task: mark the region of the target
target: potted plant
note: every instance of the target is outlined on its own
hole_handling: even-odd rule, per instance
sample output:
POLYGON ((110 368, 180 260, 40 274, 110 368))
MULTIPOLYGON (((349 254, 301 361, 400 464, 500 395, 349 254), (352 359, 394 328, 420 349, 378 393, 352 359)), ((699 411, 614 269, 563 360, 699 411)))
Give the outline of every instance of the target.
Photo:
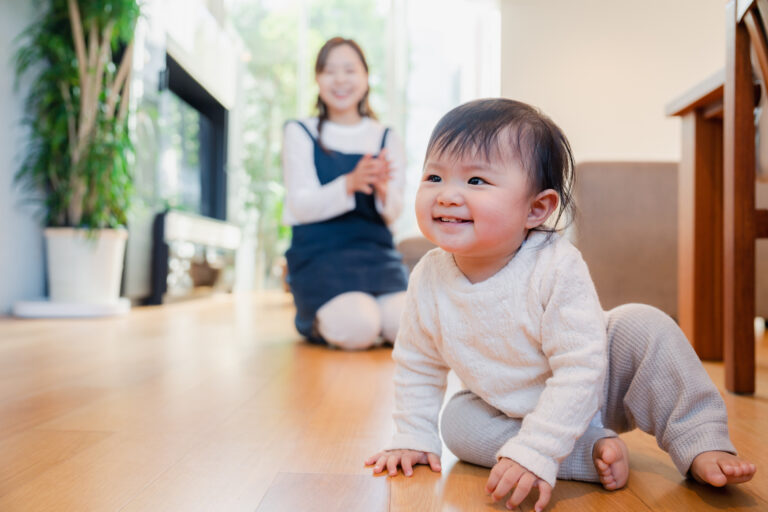
POLYGON ((42 16, 21 34, 16 57, 17 76, 34 73, 34 81, 26 101, 26 123, 29 128, 29 142, 16 178, 39 197, 44 207, 49 293, 51 302, 101 303, 118 301, 126 237, 126 214, 132 190, 130 170, 132 151, 127 122, 135 24, 140 12, 137 0, 45 0, 40 2, 42 16))

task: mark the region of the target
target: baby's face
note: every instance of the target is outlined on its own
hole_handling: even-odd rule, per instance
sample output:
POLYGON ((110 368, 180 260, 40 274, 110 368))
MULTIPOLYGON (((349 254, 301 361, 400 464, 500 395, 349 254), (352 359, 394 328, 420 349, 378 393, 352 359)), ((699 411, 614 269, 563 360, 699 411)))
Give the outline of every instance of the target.
POLYGON ((459 264, 459 258, 510 259, 521 245, 529 226, 529 214, 534 196, 531 191, 528 175, 517 157, 494 157, 487 161, 482 158, 456 156, 446 152, 440 155, 431 154, 427 156, 421 181, 416 197, 416 215, 419 227, 426 238, 445 250, 453 254, 459 264))

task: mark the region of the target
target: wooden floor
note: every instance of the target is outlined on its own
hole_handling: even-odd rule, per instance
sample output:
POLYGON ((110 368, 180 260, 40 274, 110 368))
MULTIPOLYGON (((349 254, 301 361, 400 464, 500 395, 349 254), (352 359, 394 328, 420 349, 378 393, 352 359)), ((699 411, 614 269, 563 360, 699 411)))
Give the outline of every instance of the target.
MULTIPOLYGON (((0 511, 326 511, 459 511, 504 510, 502 504, 493 504, 482 490, 489 470, 458 462, 450 452, 444 453, 441 476, 419 466, 413 478, 374 477, 361 461, 384 445, 391 433, 392 365, 389 348, 348 354, 302 344, 293 329, 290 297, 277 292, 252 296, 224 297, 162 307, 135 309, 123 318, 90 320, 0 320, 0 511)), ((624 436, 631 450, 631 473, 629 487, 617 492, 605 492, 598 485, 560 481, 548 511, 679 511, 768 510, 768 340, 760 342, 757 394, 752 397, 725 395, 735 446, 759 465, 755 480, 745 485, 724 489, 707 488, 684 481, 650 436, 637 432, 624 436)), ((712 379, 722 388, 723 365, 707 364, 712 379)), ((522 510, 531 510, 533 501, 527 500, 522 510)))

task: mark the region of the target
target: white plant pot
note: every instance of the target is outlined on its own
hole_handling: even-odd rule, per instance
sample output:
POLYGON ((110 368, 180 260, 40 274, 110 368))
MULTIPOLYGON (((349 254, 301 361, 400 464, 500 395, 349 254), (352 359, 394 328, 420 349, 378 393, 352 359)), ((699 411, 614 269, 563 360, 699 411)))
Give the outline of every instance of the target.
POLYGON ((47 263, 49 286, 49 297, 51 302, 94 304, 115 304, 119 299, 125 246, 128 235, 126 229, 100 229, 91 233, 85 229, 63 228, 48 228, 44 231, 47 248, 47 263))

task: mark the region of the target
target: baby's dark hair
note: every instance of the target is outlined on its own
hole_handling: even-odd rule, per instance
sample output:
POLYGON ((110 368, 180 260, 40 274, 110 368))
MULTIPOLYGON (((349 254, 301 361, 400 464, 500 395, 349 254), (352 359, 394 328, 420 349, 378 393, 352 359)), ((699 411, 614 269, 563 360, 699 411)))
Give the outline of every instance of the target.
POLYGON ((559 197, 559 209, 552 228, 541 226, 534 229, 554 232, 554 226, 558 226, 563 215, 568 222, 572 221, 575 211, 572 195, 574 175, 574 160, 569 142, 560 128, 548 117, 530 105, 510 99, 498 98, 474 100, 455 108, 442 117, 432 132, 425 156, 447 154, 462 157, 483 158, 487 161, 505 154, 501 149, 506 143, 517 154, 524 169, 528 171, 533 194, 537 194, 546 189, 554 189, 559 197))

